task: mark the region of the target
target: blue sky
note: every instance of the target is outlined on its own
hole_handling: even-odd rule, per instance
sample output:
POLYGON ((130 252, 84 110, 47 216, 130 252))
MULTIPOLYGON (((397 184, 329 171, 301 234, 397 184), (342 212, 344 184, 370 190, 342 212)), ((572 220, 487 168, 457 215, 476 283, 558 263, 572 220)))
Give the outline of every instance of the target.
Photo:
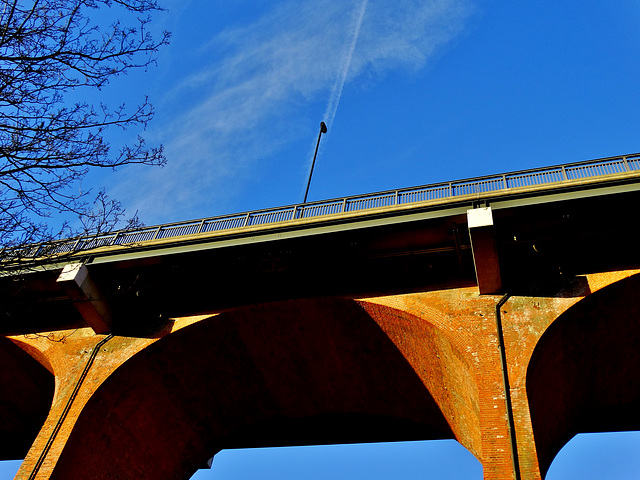
MULTIPOLYGON (((169 12, 155 17, 156 28, 173 31, 172 44, 160 52, 157 67, 118 79, 102 93, 107 99, 134 101, 148 93, 158 115, 144 134, 150 143, 164 143, 169 163, 164 169, 125 168, 119 172, 92 174, 83 187, 103 186, 148 225, 298 203, 302 200, 321 120, 327 122, 309 195, 311 201, 640 151, 640 39, 640 0, 515 2, 468 0, 163 0, 169 12)), ((430 479, 481 478, 477 464, 451 442, 432 442, 401 447, 383 446, 223 453, 216 458, 213 470, 196 474, 195 479, 333 478, 430 479), (419 462, 432 456, 464 470, 450 475, 419 462), (320 476, 295 470, 293 464, 309 467, 320 476), (278 461, 286 470, 267 474, 278 461)), ((572 442, 553 465, 547 479, 637 478, 640 465, 627 455, 628 463, 614 456, 640 447, 639 434, 582 436, 572 442), (614 475, 602 472, 608 458, 621 471, 614 475), (565 454, 573 475, 560 468, 565 454)), ((114 134, 114 144, 133 134, 114 134)))
POLYGON ((365 0, 197 1, 165 0, 170 14, 158 16, 156 25, 174 32, 171 46, 160 53, 158 67, 114 82, 111 94, 133 100, 148 92, 158 114, 146 133, 149 142, 163 142, 170 163, 163 169, 130 168, 108 176, 92 177, 149 224, 188 219, 301 202, 320 121, 326 121, 330 131, 324 135, 308 199, 317 200, 637 151, 638 120, 635 108, 640 102, 637 28, 640 18, 638 0, 563 2, 511 2, 459 0, 418 1, 414 0, 365 0))
MULTIPOLYGON (((475 457, 454 440, 441 441, 413 442, 392 444, 265 449, 257 450, 223 451, 215 457, 213 470, 201 470, 193 476, 192 480, 282 480, 286 479, 327 480, 482 480, 482 467, 475 457)), ((637 452, 640 445, 640 434, 636 432, 608 433, 576 436, 557 456, 547 475, 546 480, 636 480, 640 471, 640 457, 637 452)))

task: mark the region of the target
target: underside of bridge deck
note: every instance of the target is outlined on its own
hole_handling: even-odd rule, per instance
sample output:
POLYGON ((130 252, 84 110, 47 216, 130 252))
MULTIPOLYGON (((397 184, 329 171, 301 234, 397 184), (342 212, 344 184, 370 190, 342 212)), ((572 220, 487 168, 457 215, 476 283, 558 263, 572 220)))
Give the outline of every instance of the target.
POLYGON ((380 212, 370 216, 322 219, 212 235, 93 251, 0 276, 0 359, 6 367, 0 374, 1 457, 27 457, 17 478, 154 478, 187 478, 221 448, 454 438, 482 461, 485 478, 495 480, 540 480, 561 446, 578 432, 640 427, 631 417, 640 406, 638 343, 640 252, 631 241, 640 192, 523 196, 380 212), (493 268, 500 281, 486 290, 485 274, 493 268), (110 317, 108 322, 93 324, 90 315, 110 317), (484 209, 479 223, 469 224, 471 219, 478 209, 484 209), (490 254, 493 259, 483 264, 478 256, 490 254), (63 265, 74 265, 61 277, 63 265))

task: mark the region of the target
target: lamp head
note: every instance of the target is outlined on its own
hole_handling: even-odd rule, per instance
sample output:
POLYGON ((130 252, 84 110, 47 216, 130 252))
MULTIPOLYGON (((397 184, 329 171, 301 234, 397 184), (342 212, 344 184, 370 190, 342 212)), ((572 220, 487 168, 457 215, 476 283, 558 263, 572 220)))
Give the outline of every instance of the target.
POLYGON ((327 133, 327 127, 325 123, 323 122, 321 122, 320 127, 321 133, 327 133))

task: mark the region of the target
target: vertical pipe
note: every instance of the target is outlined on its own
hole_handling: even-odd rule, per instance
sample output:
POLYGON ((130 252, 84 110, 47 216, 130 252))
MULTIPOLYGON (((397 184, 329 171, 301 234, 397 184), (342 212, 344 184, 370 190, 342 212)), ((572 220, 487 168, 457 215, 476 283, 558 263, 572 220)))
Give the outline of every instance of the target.
POLYGON ((503 332, 500 309, 510 298, 510 294, 506 293, 496 305, 496 328, 498 336, 502 375, 505 393, 505 401, 508 418, 509 436, 513 471, 515 480, 521 480, 519 465, 518 451, 515 431, 515 427, 508 374, 503 332))
POLYGON ((96 345, 90 355, 89 359, 82 372, 73 390, 66 403, 60 416, 57 421, 55 426, 32 471, 28 479, 33 480, 39 471, 62 425, 66 418, 77 395, 96 357, 103 345, 107 343, 115 335, 109 334, 96 345))

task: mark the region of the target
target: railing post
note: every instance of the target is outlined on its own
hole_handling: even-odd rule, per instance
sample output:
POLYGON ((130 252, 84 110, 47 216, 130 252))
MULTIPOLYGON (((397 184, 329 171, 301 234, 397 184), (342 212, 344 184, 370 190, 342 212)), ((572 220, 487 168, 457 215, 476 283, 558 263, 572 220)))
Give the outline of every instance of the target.
POLYGON ((453 195, 453 187, 452 182, 449 182, 449 195, 447 196, 452 197, 453 195))
POLYGON ((196 233, 199 234, 201 233, 204 227, 206 221, 204 218, 200 223, 200 224, 196 233))
POLYGON ((77 239, 72 248, 72 251, 77 251, 79 245, 82 239, 81 237, 77 239))
POLYGON ((291 220, 292 220, 296 219, 297 215, 298 206, 297 205, 293 207, 291 216, 291 220))
POLYGON ((120 232, 117 232, 114 236, 114 237, 111 243, 110 244, 111 246, 115 245, 116 242, 120 234, 120 232))
POLYGON ((622 158, 625 171, 629 171, 631 170, 627 161, 627 160, 626 156, 623 156, 622 158))
POLYGON ((399 203, 399 193, 397 189, 395 192, 394 205, 398 205, 399 203))
POLYGON ((162 226, 159 226, 154 235, 152 240, 154 240, 158 238, 162 229, 162 226))
POLYGON ((503 185, 504 189, 509 189, 507 180, 506 175, 504 175, 502 176, 503 180, 503 185))
POLYGON ((246 217, 245 218, 242 226, 244 227, 248 225, 251 213, 247 213, 246 217))
POLYGON ((561 165, 561 169, 563 180, 568 180, 568 178, 564 164, 562 167, 561 165))
POLYGON ((346 212, 347 200, 348 199, 344 198, 342 204, 342 213, 345 213, 346 212))

